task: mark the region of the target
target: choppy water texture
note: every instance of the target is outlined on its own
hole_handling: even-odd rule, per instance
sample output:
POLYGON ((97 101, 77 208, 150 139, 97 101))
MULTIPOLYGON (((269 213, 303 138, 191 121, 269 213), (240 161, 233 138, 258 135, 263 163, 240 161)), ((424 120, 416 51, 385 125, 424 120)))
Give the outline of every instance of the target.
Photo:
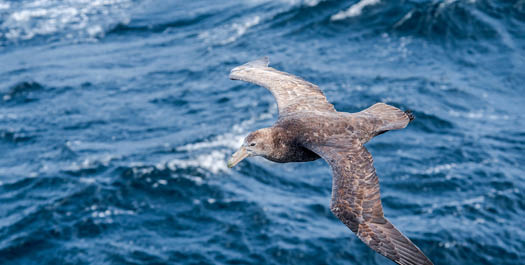
POLYGON ((339 111, 355 112, 381 101, 415 112, 416 119, 408 128, 382 135, 368 143, 380 178, 385 215, 437 264, 524 264, 525 168, 525 1, 515 1, 415 1, 364 0, 360 1, 282 0, 221 1, 41 0, 0 1, 0 264, 394 264, 368 248, 328 211, 332 174, 324 161, 298 164, 275 164, 262 159, 249 159, 230 171, 224 163, 248 132, 274 123, 277 113, 275 102, 266 89, 227 79, 230 68, 267 54, 276 68, 299 75, 319 85, 339 111))

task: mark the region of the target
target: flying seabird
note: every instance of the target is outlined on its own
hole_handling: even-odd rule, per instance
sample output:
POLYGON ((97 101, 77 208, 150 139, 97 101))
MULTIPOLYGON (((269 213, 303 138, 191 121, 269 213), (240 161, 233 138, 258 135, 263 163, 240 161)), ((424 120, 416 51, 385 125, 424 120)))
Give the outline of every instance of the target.
POLYGON ((268 56, 231 69, 229 78, 233 80, 241 80, 262 86, 270 90, 277 102, 279 117, 276 123, 271 127, 257 130, 249 134, 238 151, 234 153, 228 163, 228 167, 233 167, 246 157, 259 156, 278 163, 312 161, 322 157, 331 167, 333 172, 332 193, 330 208, 334 215, 338 218, 369 247, 398 264, 407 265, 433 264, 422 252, 422 251, 388 221, 384 216, 381 203, 378 179, 373 163, 372 156, 363 145, 372 138, 387 131, 405 128, 414 118, 410 111, 405 112, 395 107, 382 103, 377 103, 368 108, 356 113, 339 112, 329 103, 319 87, 296 76, 268 67, 269 63, 268 56))

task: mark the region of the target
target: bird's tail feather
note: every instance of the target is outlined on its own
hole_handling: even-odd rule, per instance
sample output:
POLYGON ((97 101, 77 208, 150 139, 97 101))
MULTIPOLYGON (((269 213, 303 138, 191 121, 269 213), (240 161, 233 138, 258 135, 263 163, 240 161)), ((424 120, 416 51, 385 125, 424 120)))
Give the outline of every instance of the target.
POLYGON ((376 135, 383 133, 390 130, 401 129, 406 127, 410 121, 414 120, 414 116, 411 111, 403 111, 393 106, 383 103, 377 103, 366 109, 361 112, 372 116, 377 121, 377 125, 375 129, 376 135))

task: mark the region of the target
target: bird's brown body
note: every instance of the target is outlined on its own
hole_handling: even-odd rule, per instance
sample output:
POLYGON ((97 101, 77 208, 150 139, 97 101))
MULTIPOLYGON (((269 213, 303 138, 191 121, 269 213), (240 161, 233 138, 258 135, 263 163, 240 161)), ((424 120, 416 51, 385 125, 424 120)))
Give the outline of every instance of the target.
POLYGON ((378 103, 360 112, 354 113, 337 112, 318 87, 300 78, 268 67, 268 59, 265 58, 234 68, 230 75, 231 79, 251 82, 268 88, 276 99, 279 111, 279 118, 273 126, 252 132, 245 140, 239 151, 234 154, 227 165, 233 166, 246 157, 259 155, 275 162, 305 162, 323 158, 331 167, 333 172, 332 193, 330 208, 333 213, 337 217, 369 247, 395 262, 404 265, 433 264, 411 241, 400 232, 384 217, 381 204, 378 179, 373 164, 373 158, 363 145, 375 136, 390 130, 403 129, 414 117, 408 112, 404 112, 395 107, 382 103, 378 103))
POLYGON ((320 156, 306 148, 303 143, 311 143, 322 142, 324 138, 328 138, 336 134, 348 137, 358 137, 359 131, 356 132, 352 126, 348 126, 348 120, 354 118, 344 113, 335 112, 331 113, 326 113, 306 112, 282 117, 271 127, 272 146, 274 152, 264 157, 269 160, 282 163, 291 162, 306 162, 318 159, 320 156))

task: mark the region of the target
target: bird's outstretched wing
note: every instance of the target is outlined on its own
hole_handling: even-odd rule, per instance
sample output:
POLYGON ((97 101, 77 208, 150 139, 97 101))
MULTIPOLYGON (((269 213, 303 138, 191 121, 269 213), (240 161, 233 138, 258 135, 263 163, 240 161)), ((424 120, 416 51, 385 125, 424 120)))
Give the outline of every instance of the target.
POLYGON ((380 197, 379 184, 373 163, 373 157, 358 140, 344 142, 336 139, 321 145, 314 145, 307 147, 319 155, 329 163, 333 172, 332 196, 330 208, 332 212, 366 244, 372 249, 399 264, 406 265, 429 265, 433 263, 406 237, 398 230, 384 217, 380 197))
POLYGON ((229 77, 233 80, 240 80, 253 83, 264 87, 270 90, 277 102, 280 116, 285 114, 303 111, 335 111, 333 105, 329 103, 319 87, 296 76, 268 67, 269 61, 268 56, 263 58, 250 62, 232 69, 229 77))

